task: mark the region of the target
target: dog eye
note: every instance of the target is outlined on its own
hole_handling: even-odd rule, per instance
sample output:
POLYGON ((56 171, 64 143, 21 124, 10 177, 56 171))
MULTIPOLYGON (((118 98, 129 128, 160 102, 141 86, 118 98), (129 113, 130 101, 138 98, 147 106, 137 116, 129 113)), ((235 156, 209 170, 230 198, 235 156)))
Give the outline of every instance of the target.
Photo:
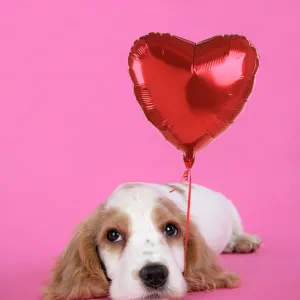
POLYGON ((176 236, 178 234, 178 230, 176 226, 172 224, 167 224, 164 231, 164 235, 169 236, 176 236))
POLYGON ((119 242, 123 240, 122 236, 119 232, 115 230, 112 230, 108 232, 107 235, 107 240, 111 242, 119 242))

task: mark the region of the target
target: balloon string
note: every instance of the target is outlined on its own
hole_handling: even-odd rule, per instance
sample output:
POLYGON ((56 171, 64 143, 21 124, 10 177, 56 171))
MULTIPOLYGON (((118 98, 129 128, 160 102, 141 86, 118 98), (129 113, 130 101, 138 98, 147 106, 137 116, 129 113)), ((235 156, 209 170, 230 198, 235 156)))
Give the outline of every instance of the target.
MULTIPOLYGON (((189 232, 190 216, 191 197, 191 187, 192 181, 191 170, 189 169, 187 169, 184 173, 182 177, 181 182, 187 182, 188 184, 188 191, 187 206, 186 225, 185 239, 184 258, 184 274, 186 271, 187 253, 187 249, 189 236, 189 232)), ((176 190, 174 189, 170 191, 170 193, 176 190)))

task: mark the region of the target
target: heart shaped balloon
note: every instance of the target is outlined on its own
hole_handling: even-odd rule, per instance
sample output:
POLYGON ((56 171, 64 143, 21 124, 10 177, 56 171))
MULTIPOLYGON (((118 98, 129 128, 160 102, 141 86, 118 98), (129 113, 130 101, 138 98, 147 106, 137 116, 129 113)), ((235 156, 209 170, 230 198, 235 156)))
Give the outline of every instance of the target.
POLYGON ((129 55, 129 72, 134 85, 134 93, 146 117, 163 135, 167 140, 184 153, 184 160, 188 169, 193 166, 195 153, 208 144, 231 124, 241 111, 252 90, 256 73, 259 63, 258 56, 256 50, 244 36, 234 35, 217 36, 199 43, 195 43, 169 34, 150 33, 135 42, 129 55))

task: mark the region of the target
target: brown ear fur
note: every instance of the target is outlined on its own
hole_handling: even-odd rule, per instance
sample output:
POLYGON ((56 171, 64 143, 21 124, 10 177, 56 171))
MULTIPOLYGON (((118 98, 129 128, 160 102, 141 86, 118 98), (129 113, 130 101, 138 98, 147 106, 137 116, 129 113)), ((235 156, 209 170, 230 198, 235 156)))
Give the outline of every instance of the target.
POLYGON ((218 264, 215 256, 212 251, 208 246, 201 235, 196 228, 196 227, 191 221, 190 225, 188 245, 187 251, 186 272, 185 277, 187 284, 188 292, 195 291, 208 290, 220 288, 233 288, 238 286, 239 276, 231 273, 227 273, 223 271, 222 267, 218 264))
POLYGON ((59 258, 54 268, 51 280, 49 284, 43 293, 43 298, 46 300, 65 300, 82 299, 98 297, 104 297, 108 295, 108 282, 103 270, 101 268, 96 248, 96 220, 92 217, 79 226, 75 235, 63 253, 59 258))

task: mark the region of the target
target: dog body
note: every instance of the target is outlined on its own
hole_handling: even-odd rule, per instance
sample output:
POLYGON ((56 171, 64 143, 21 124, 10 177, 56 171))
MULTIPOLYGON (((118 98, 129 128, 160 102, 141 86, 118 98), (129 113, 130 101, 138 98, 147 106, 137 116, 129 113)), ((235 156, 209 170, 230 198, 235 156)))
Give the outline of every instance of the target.
MULTIPOLYGON (((220 193, 214 191, 199 185, 193 184, 192 186, 190 214, 191 220, 194 223, 209 247, 216 254, 221 254, 229 243, 234 233, 243 233, 242 224, 238 213, 233 203, 220 193)), ((167 197, 177 205, 184 214, 186 214, 187 208, 188 184, 176 183, 175 184, 165 185, 156 185, 156 187, 162 191, 167 197), (170 189, 174 189, 170 194, 170 189)))
POLYGON ((207 289, 236 287, 238 278, 235 274, 227 273, 218 265, 215 255, 225 252, 250 252, 255 250, 261 245, 258 237, 244 232, 239 214, 231 201, 221 194, 198 185, 192 184, 191 214, 185 273, 184 272, 184 248, 188 185, 179 183, 165 185, 146 183, 127 183, 118 187, 106 201, 98 207, 94 214, 81 224, 72 240, 58 261, 54 269, 53 276, 44 294, 44 300, 70 300, 109 296, 113 299, 178 299, 183 297, 187 291, 198 291, 207 289))

